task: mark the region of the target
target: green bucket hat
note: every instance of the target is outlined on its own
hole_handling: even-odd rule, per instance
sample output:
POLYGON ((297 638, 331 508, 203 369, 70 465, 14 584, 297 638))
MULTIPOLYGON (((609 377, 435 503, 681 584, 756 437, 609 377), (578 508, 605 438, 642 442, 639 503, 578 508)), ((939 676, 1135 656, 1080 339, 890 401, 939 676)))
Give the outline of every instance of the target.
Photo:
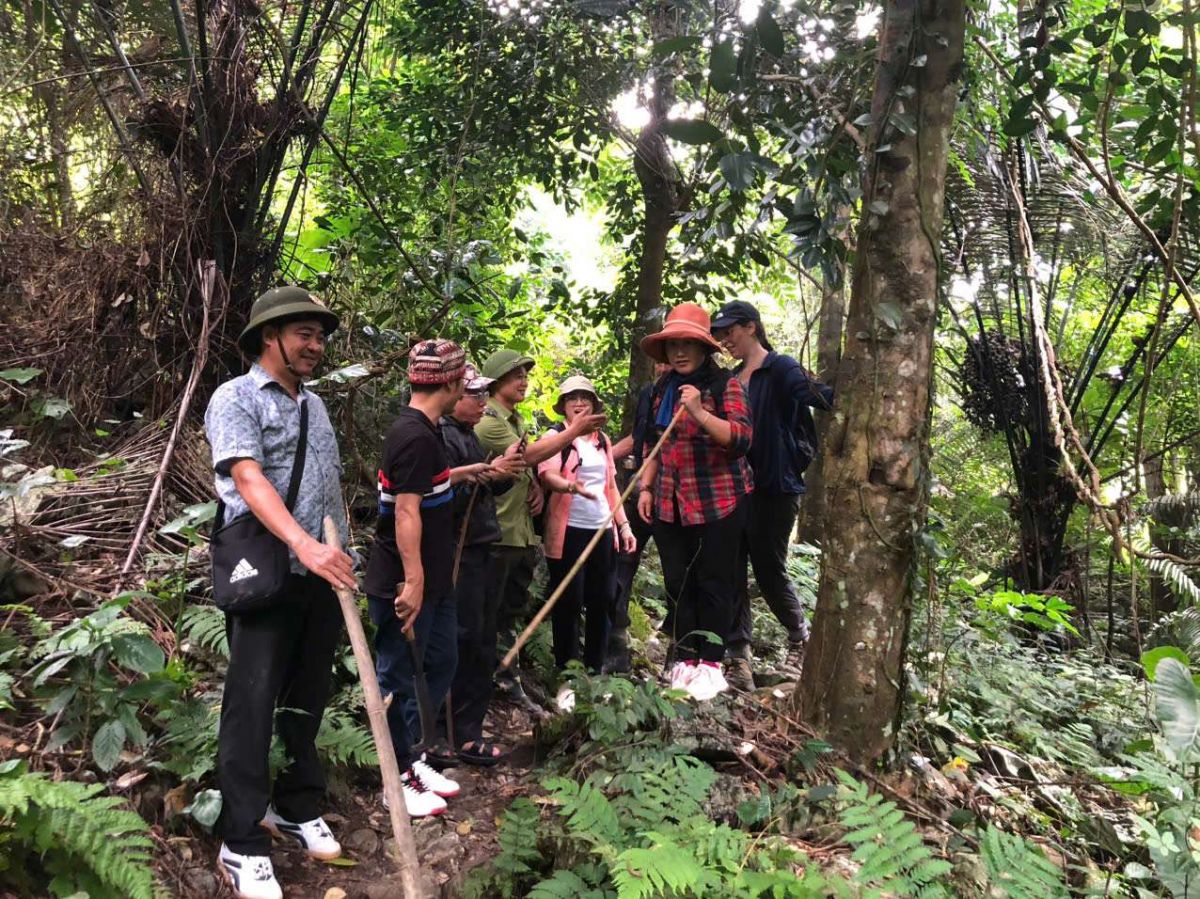
POLYGON ((535 365, 534 360, 521 354, 515 350, 505 348, 497 351, 490 355, 483 363, 482 372, 484 377, 498 380, 519 367, 531 368, 535 365))
POLYGON ((319 320, 324 325, 326 336, 332 333, 339 327, 339 318, 318 299, 302 288, 295 286, 284 286, 268 290, 256 299, 251 309, 249 320, 238 338, 238 346, 250 356, 261 351, 260 333, 263 326, 286 319, 293 320, 307 318, 319 320))

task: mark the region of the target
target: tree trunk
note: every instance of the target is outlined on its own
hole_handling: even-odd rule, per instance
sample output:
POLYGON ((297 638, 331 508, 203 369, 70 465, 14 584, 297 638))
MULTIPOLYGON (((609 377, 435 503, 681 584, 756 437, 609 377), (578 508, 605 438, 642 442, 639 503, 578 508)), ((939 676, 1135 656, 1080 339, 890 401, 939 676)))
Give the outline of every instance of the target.
POLYGON ((838 391, 822 464, 828 507, 840 510, 824 522, 824 551, 814 628, 796 698, 799 714, 859 763, 882 757, 894 741, 903 693, 903 665, 911 607, 911 580, 917 535, 925 520, 929 488, 928 449, 932 383, 932 356, 939 273, 938 239, 942 228, 947 150, 963 63, 964 0, 890 0, 885 6, 872 107, 872 122, 847 331, 849 338, 837 377, 838 391))
MULTIPOLYGON (((845 311, 844 277, 840 273, 836 283, 826 281, 823 291, 820 310, 817 353, 818 379, 836 389, 836 374, 841 358, 845 311)), ((801 502, 797 536, 801 542, 816 545, 820 543, 824 511, 825 487, 819 460, 829 427, 828 413, 818 410, 813 412, 817 434, 817 464, 811 466, 805 477, 806 491, 801 502)))
POLYGON ((650 102, 651 119, 641 131, 635 147, 634 167, 642 189, 645 210, 636 293, 635 317, 631 331, 629 389, 626 394, 623 415, 626 428, 632 426, 639 390, 652 379, 652 362, 641 350, 639 345, 642 338, 658 329, 659 317, 656 313, 662 305, 662 292, 669 237, 683 204, 683 193, 676 167, 661 129, 666 120, 671 98, 664 83, 659 83, 650 102))

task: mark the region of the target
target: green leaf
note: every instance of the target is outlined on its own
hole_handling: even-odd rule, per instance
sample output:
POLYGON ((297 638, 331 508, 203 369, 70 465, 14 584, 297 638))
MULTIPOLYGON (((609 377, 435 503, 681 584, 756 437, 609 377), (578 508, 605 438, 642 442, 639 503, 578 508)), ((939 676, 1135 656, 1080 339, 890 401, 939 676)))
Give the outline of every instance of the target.
POLYGON ((126 731, 124 726, 118 719, 109 719, 97 730, 92 742, 92 752, 93 758, 99 768, 106 772, 112 770, 118 760, 126 739, 126 731))
POLYGON ((1162 646, 1144 652, 1141 657, 1141 662, 1148 680, 1152 682, 1155 680, 1155 672, 1159 662, 1166 658, 1174 658, 1186 667, 1190 666, 1190 661, 1187 655, 1180 648, 1173 646, 1162 646))
POLYGON ((664 122, 662 128, 663 132, 666 136, 685 144, 698 145, 712 143, 722 139, 723 135, 719 129, 707 121, 691 119, 677 119, 664 122))
POLYGON ((220 791, 215 789, 209 789, 196 794, 191 804, 183 810, 184 814, 188 814, 205 828, 211 828, 215 823, 221 811, 223 800, 220 791))
POLYGON ((1004 133, 1010 136, 1017 137, 1021 137, 1031 133, 1036 129, 1037 121, 1031 118, 1010 116, 1004 126, 1004 133))
POLYGON ((68 401, 58 397, 49 396, 47 397, 40 397, 32 403, 34 412, 42 418, 62 419, 69 413, 72 407, 68 401))
POLYGON ((43 370, 36 368, 11 368, 13 369, 0 370, 0 380, 3 380, 18 384, 24 384, 41 374, 43 370))
POLYGON ((681 35, 656 43, 651 50, 652 56, 658 59, 662 59, 674 53, 684 51, 700 45, 701 37, 692 35, 681 35))
POLYGON ((710 57, 710 72, 709 79, 713 88, 722 93, 732 92, 737 87, 737 58, 732 39, 725 39, 716 44, 713 48, 710 57))
POLYGON ((784 35, 779 25, 764 5, 759 12, 756 23, 756 29, 763 48, 776 57, 783 57, 785 50, 784 35))
POLYGON ((735 192, 742 192, 752 186, 755 176, 756 164, 752 153, 730 153, 722 158, 718 164, 724 178, 735 192))
POLYGON ((1167 743, 1180 759, 1194 757, 1200 749, 1200 704, 1196 686, 1188 669, 1175 658, 1165 657, 1157 663, 1154 683, 1157 716, 1167 743))
POLYGON ((142 673, 151 674, 162 670, 165 663, 165 657, 162 649, 147 634, 130 633, 119 635, 113 638, 112 643, 115 660, 122 666, 142 673))

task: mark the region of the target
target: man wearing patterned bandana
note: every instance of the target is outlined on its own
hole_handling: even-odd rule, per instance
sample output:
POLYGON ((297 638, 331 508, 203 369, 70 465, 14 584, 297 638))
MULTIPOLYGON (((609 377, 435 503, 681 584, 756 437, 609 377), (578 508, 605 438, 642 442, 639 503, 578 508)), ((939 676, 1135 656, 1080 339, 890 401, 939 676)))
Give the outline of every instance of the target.
POLYGON ((457 621, 452 586, 454 488, 439 424, 441 417, 451 411, 462 396, 465 356, 461 348, 448 340, 423 340, 410 350, 408 372, 413 395, 385 436, 379 479, 380 514, 365 581, 369 613, 376 627, 376 664, 381 691, 393 696, 388 712, 389 727, 403 779, 406 808, 412 818, 439 814, 446 809, 445 799, 458 794, 458 784, 442 776, 411 750, 421 733, 414 684, 413 656, 405 635, 412 632, 422 652, 432 707, 440 707, 453 678, 457 662, 457 621))

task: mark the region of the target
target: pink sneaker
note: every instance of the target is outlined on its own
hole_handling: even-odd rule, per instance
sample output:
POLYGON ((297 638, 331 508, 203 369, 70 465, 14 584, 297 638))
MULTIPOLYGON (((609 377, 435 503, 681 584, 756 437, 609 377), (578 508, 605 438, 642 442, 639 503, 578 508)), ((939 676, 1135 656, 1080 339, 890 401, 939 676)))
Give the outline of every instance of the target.
POLYGON ((698 701, 707 701, 712 699, 720 693, 728 690, 729 686, 719 663, 711 662, 701 662, 696 666, 695 673, 686 686, 687 691, 692 698, 698 701))

